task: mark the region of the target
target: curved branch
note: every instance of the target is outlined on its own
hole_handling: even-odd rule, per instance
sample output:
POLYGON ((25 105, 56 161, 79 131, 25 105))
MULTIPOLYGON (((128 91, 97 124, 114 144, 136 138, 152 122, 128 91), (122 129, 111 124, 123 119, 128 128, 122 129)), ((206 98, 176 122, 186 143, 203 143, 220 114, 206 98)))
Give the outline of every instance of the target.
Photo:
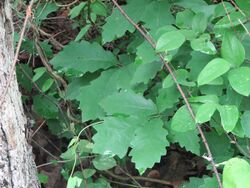
MULTIPOLYGON (((177 79, 168 63, 169 62, 166 62, 163 55, 162 54, 158 54, 163 64, 170 74, 176 85, 178 90, 180 93, 184 101, 187 106, 189 112, 193 119, 194 121, 195 119, 195 115, 187 98, 184 92, 178 82, 177 79)), ((222 188, 222 184, 215 162, 214 162, 212 154, 206 138, 199 124, 195 124, 197 125, 197 128, 201 136, 203 142, 208 154, 209 162, 210 162, 212 166, 218 182, 219 187, 222 188)), ((117 7, 121 14, 134 26, 149 43, 155 50, 156 46, 156 45, 154 41, 152 41, 151 37, 148 36, 127 14, 121 7, 117 2, 116 0, 112 0, 113 4, 117 7)))

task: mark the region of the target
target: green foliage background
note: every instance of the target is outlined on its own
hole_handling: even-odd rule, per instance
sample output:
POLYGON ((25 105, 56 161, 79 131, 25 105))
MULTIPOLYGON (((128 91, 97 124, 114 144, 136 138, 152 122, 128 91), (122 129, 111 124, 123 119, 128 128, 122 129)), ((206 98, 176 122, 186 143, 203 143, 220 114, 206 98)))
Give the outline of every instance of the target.
MULTIPOLYGON (((65 137, 70 140, 67 151, 61 154, 61 159, 74 161, 63 166, 63 175, 68 181, 68 187, 84 187, 84 178, 88 183, 88 187, 110 187, 108 181, 103 178, 93 181, 92 176, 99 170, 108 170, 128 157, 135 165, 140 174, 153 167, 166 154, 168 146, 172 143, 177 143, 188 151, 199 156, 205 156, 206 152, 197 128, 198 123, 204 132, 216 163, 220 169, 224 169, 222 175, 224 188, 240 188, 247 187, 250 174, 250 166, 248 162, 250 155, 249 145, 250 129, 250 32, 250 0, 236 0, 234 5, 227 1, 215 4, 210 1, 196 0, 128 0, 121 6, 131 19, 147 32, 156 43, 156 51, 149 44, 133 26, 112 3, 99 0, 78 3, 71 6, 69 16, 73 22, 72 27, 77 28, 79 32, 76 38, 63 47, 58 53, 53 54, 51 43, 45 40, 39 43, 55 72, 68 82, 67 88, 62 89, 61 83, 52 76, 45 67, 38 67, 32 70, 27 64, 19 64, 17 68, 17 74, 20 85, 26 92, 31 92, 32 84, 21 72, 21 68, 37 84, 46 95, 37 93, 32 97, 33 103, 33 111, 46 120, 51 132, 61 138, 65 137), (165 59, 172 69, 178 83, 182 88, 197 117, 193 120, 184 101, 179 92, 173 79, 160 60, 159 54, 163 55, 165 59), (80 163, 76 156, 84 157, 93 156, 93 169, 84 169, 84 173, 73 169, 80 163), (89 32, 94 28, 98 30, 98 34, 94 37, 88 37, 89 32), (84 139, 88 129, 93 131, 90 140, 84 139), (58 108, 63 103, 67 103, 67 109, 58 108), (112 46, 111 50, 107 50, 107 46, 112 46), (72 116, 78 120, 73 121, 72 116)), ((49 14, 59 10, 58 4, 53 2, 39 4, 34 13, 35 17, 32 23, 39 28, 49 14)), ((214 176, 213 177, 191 178, 190 182, 182 187, 219 187, 214 176)), ((22 49, 36 56, 36 51, 32 50, 34 46, 34 41, 28 39, 22 44, 22 49)), ((208 169, 211 167, 208 161, 208 169)))

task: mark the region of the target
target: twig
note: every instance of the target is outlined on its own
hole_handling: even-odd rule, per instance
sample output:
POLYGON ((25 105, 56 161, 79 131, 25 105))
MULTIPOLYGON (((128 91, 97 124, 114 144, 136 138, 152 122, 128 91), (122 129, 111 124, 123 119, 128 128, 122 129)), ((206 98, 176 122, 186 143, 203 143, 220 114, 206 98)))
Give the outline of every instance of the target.
POLYGON ((26 14, 22 29, 20 35, 20 36, 16 50, 16 51, 12 65, 10 65, 10 71, 8 71, 9 75, 7 79, 7 83, 5 89, 1 95, 0 96, 0 110, 1 110, 3 106, 3 102, 5 101, 5 98, 8 92, 8 90, 10 86, 11 82, 15 72, 15 67, 18 60, 18 57, 23 40, 25 32, 29 18, 32 16, 32 7, 34 3, 34 0, 31 0, 29 5, 28 6, 26 10, 26 14))
POLYGON ((108 181, 114 184, 116 184, 129 187, 140 188, 152 188, 150 187, 139 187, 135 185, 131 184, 123 183, 112 180, 107 179, 109 180, 108 181))
MULTIPOLYGON (((230 141, 230 143, 234 144, 243 155, 246 155, 244 156, 250 159, 250 153, 245 151, 240 145, 237 141, 234 135, 232 136, 235 138, 231 138, 229 134, 226 132, 225 133, 225 134, 228 138, 230 141)), ((222 124, 215 119, 213 118, 214 121, 222 127, 222 124)))
POLYGON ((32 23, 30 23, 32 28, 38 33, 39 32, 40 34, 45 36, 49 38, 48 39, 52 45, 53 45, 56 50, 61 50, 64 46, 54 38, 55 37, 50 34, 46 32, 40 28, 39 28, 35 25, 32 23))
MULTIPOLYGON (((178 90, 180 93, 184 101, 187 106, 189 112, 193 119, 194 121, 195 119, 195 115, 186 96, 178 82, 171 68, 165 60, 163 55, 161 54, 159 54, 159 56, 162 62, 170 74, 176 85, 178 90)), ((218 182, 219 187, 222 188, 222 185, 220 177, 214 161, 213 158, 211 151, 206 138, 199 124, 197 124, 197 128, 201 136, 203 142, 207 151, 209 159, 210 159, 209 162, 210 162, 212 166, 218 182)), ((123 16, 138 30, 154 49, 156 48, 156 45, 143 31, 127 14, 120 6, 116 1, 117 0, 111 0, 118 9, 123 16)))
POLYGON ((240 11, 239 12, 244 16, 247 16, 245 14, 238 6, 233 0, 230 0, 230 1, 233 5, 233 7, 234 5, 236 9, 240 11))
POLYGON ((39 147, 46 153, 56 160, 59 160, 59 158, 51 153, 43 147, 33 139, 30 140, 37 145, 39 147))
POLYGON ((82 173, 83 177, 84 185, 85 188, 88 188, 87 178, 85 177, 84 170, 81 158, 78 151, 75 152, 77 152, 77 156, 80 164, 80 166, 82 173))
MULTIPOLYGON (((56 160, 56 162, 51 161, 51 162, 44 163, 36 166, 36 168, 40 168, 46 166, 52 165, 56 163, 58 164, 62 164, 67 163, 73 161, 74 161, 74 159, 71 159, 67 160, 56 160)), ((80 158, 83 159, 98 157, 96 156, 98 155, 90 155, 92 156, 86 156, 80 158)))
POLYGON ((121 171, 126 175, 133 180, 135 184, 137 184, 140 188, 143 187, 139 184, 140 183, 136 181, 131 174, 130 174, 124 170, 118 165, 117 166, 120 170, 121 171))
POLYGON ((55 1, 57 0, 54 0, 55 4, 59 7, 68 7, 73 5, 79 2, 79 0, 76 0, 70 3, 66 4, 60 4, 55 1))
POLYGON ((37 132, 41 129, 41 127, 45 124, 46 120, 44 120, 38 127, 31 136, 31 138, 33 138, 37 132))
POLYGON ((237 35, 237 33, 234 26, 235 26, 232 21, 230 15, 226 6, 224 2, 224 0, 220 1, 222 2, 222 4, 227 16, 231 26, 232 27, 235 34, 237 35))
POLYGON ((232 144, 233 144, 238 148, 239 152, 240 152, 246 157, 250 159, 250 154, 245 151, 240 145, 237 141, 236 138, 231 138, 230 135, 229 135, 226 133, 225 133, 228 138, 232 144))
MULTIPOLYGON (((147 177, 137 176, 132 176, 135 180, 148 182, 157 183, 164 185, 172 186, 174 185, 170 182, 165 180, 156 179, 147 177)), ((109 175, 114 178, 124 181, 127 181, 131 179, 130 177, 125 177, 117 175, 110 171, 106 171, 103 173, 105 173, 109 175)))
POLYGON ((246 33, 250 38, 250 33, 246 27, 240 19, 238 19, 238 20, 246 32, 246 33))
POLYGON ((35 45, 38 53, 43 64, 46 68, 49 73, 57 80, 63 85, 65 91, 67 88, 67 83, 62 77, 55 73, 54 72, 50 65, 48 64, 48 60, 46 56, 43 51, 43 50, 40 45, 37 39, 35 41, 35 45))

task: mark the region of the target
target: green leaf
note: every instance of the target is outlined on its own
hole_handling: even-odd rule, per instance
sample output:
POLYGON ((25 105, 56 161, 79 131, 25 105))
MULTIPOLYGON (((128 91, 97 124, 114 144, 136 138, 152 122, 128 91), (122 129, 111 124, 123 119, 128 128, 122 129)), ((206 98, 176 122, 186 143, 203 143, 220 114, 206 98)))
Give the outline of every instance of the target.
POLYGON ((34 15, 35 21, 37 24, 41 24, 42 20, 43 20, 51 13, 57 11, 59 7, 54 3, 50 2, 52 3, 40 3, 38 7, 35 10, 34 15))
POLYGON ((145 116, 152 115, 157 113, 157 109, 155 104, 150 100, 145 99, 142 95, 137 94, 131 91, 121 91, 120 93, 116 93, 112 95, 109 96, 100 102, 100 104, 105 111, 109 114, 122 114, 140 116, 145 116))
POLYGON ((214 45, 210 40, 210 35, 206 34, 202 34, 199 38, 193 39, 191 41, 191 46, 193 50, 201 52, 206 54, 213 55, 217 53, 217 51, 214 45))
POLYGON ((154 78, 157 72, 161 70, 162 67, 162 63, 160 62, 151 62, 153 63, 142 64, 138 65, 131 81, 132 86, 133 84, 142 83, 147 84, 150 79, 154 78))
POLYGON ((89 178, 93 176, 96 172, 96 170, 92 169, 84 169, 83 172, 84 178, 88 179, 89 178))
MULTIPOLYGON (((250 49, 250 39, 249 35, 246 34, 242 42, 242 43, 244 47, 244 49, 250 49)), ((246 59, 249 60, 250 60, 250 51, 248 50, 246 50, 245 53, 246 59)), ((250 24, 248 24, 248 28, 250 28, 250 24)))
POLYGON ((86 4, 86 2, 81 2, 80 4, 76 6, 72 9, 70 11, 69 16, 70 14, 70 19, 72 19, 80 15, 81 12, 84 8, 86 4))
POLYGON ((249 10, 250 4, 250 0, 236 0, 237 5, 238 5, 240 10, 244 12, 246 15, 247 13, 248 18, 250 15, 250 8, 249 10))
MULTIPOLYGON (((173 72, 176 78, 178 83, 181 85, 182 85, 186 86, 191 87, 195 86, 195 84, 196 83, 192 82, 186 80, 189 79, 189 72, 185 69, 178 69, 173 72)), ((171 75, 170 74, 163 80, 162 87, 164 88, 168 88, 174 85, 175 85, 175 83, 171 75)))
POLYGON ((217 4, 215 9, 214 12, 213 18, 216 18, 221 17, 226 15, 227 13, 228 11, 229 13, 236 10, 235 9, 235 8, 231 3, 227 2, 222 2, 217 4), (225 7, 227 11, 226 13, 225 9, 225 7))
POLYGON ((187 29, 181 29, 180 32, 185 36, 186 40, 190 40, 188 41, 195 39, 197 37, 196 34, 193 30, 187 29))
POLYGON ((35 82, 40 78, 43 76, 46 71, 46 68, 44 67, 40 67, 35 69, 34 70, 35 74, 32 79, 33 82, 35 82))
POLYGON ((92 142, 91 144, 91 142, 87 140, 81 139, 78 143, 78 147, 76 148, 80 151, 79 154, 81 155, 83 153, 90 153, 92 152, 93 144, 92 142))
POLYGON ((147 168, 151 168, 156 162, 160 162, 161 156, 165 155, 166 153, 166 147, 170 145, 169 144, 166 138, 167 134, 167 131, 161 126, 163 126, 163 122, 162 121, 158 119, 154 119, 149 122, 144 126, 140 128, 138 128, 135 132, 135 136, 131 143, 131 145, 132 149, 129 155, 132 156, 132 162, 134 162, 137 169, 139 170, 140 174, 142 174, 147 168))
POLYGON ((143 21, 146 28, 148 28, 152 30, 155 30, 164 26, 173 24, 174 22, 174 18, 170 10, 171 7, 168 1, 153 1, 150 3, 145 2, 145 0, 144 1, 144 3, 146 6, 144 13, 142 15, 141 21, 143 21))
POLYGON ((73 188, 80 187, 81 184, 83 180, 83 178, 76 176, 70 176, 67 182, 67 188, 73 188))
POLYGON ((174 31, 171 31, 164 34, 158 39, 156 46, 156 51, 159 52, 163 52, 177 49, 185 42, 185 38, 183 34, 178 30, 174 31))
POLYGON ((58 115, 58 108, 56 99, 52 97, 46 97, 39 95, 35 96, 33 96, 33 108, 36 113, 43 117, 47 119, 57 119, 58 115))
POLYGON ((245 138, 243 137, 245 136, 247 131, 244 131, 241 123, 239 122, 238 122, 235 127, 232 131, 233 134, 241 138, 245 138))
POLYGON ((86 155, 86 153, 91 153, 92 151, 93 144, 86 140, 81 140, 77 143, 74 142, 78 141, 75 137, 74 140, 73 138, 68 146, 68 149, 63 153, 59 156, 62 158, 66 160, 74 160, 76 152, 80 153, 79 154, 79 156, 86 155))
POLYGON ((242 15, 240 11, 236 11, 232 12, 228 15, 226 15, 216 23, 214 28, 217 29, 225 28, 229 28, 237 26, 241 24, 240 21, 243 23, 248 20, 246 18, 246 17, 242 15))
POLYGON ((116 162, 114 158, 108 155, 103 155, 96 157, 93 161, 93 163, 94 167, 98 170, 107 170, 113 168, 115 165, 116 167, 116 162))
MULTIPOLYGON (((184 132, 176 132, 172 130, 170 131, 171 133, 171 142, 174 143, 180 143, 178 144, 182 147, 185 147, 186 150, 191 152, 197 155, 200 155, 200 139, 198 135, 197 129, 193 129, 195 130, 192 130, 184 132)), ((172 129, 172 125, 171 124, 170 129, 172 129)))
POLYGON ((137 121, 132 118, 116 117, 108 117, 104 119, 104 123, 100 125, 97 125, 93 128, 95 128, 97 132, 93 137, 94 144, 93 151, 95 153, 97 153, 103 155, 116 155, 121 158, 122 158, 126 155, 128 147, 130 146, 130 143, 134 135, 134 132, 138 125, 133 121, 137 121))
POLYGON ((73 146, 68 148, 65 152, 61 153, 60 157, 65 160, 74 160, 75 159, 75 155, 77 147, 77 145, 73 145, 73 146))
POLYGON ((221 53, 222 57, 230 63, 235 67, 237 67, 241 65, 244 61, 245 57, 245 50, 243 46, 236 36, 235 35, 228 32, 227 31, 224 35, 222 42, 221 53))
POLYGON ((40 182, 40 183, 44 184, 48 183, 48 176, 42 173, 38 173, 40 174, 37 174, 38 178, 40 182))
POLYGON ((22 88, 23 88, 27 91, 30 92, 32 90, 33 84, 30 79, 31 78, 33 77, 33 73, 31 68, 30 68, 28 64, 22 64, 20 63, 16 65, 16 70, 17 78, 18 82, 22 88), (25 72, 26 74, 22 73, 25 72))
POLYGON ((143 64, 150 63, 159 59, 156 53, 155 52, 155 51, 150 44, 146 41, 145 40, 142 44, 137 47, 137 53, 136 51, 137 56, 141 61, 142 59, 143 64))
POLYGON ((107 14, 107 8, 106 4, 105 4, 101 1, 99 0, 94 1, 93 4, 92 2, 90 6, 92 11, 96 14, 102 16, 106 16, 107 14))
POLYGON ((87 73, 85 74, 81 77, 77 77, 71 80, 71 81, 68 85, 66 92, 66 98, 72 100, 77 99, 77 96, 79 96, 79 92, 78 91, 77 93, 78 89, 90 84, 90 82, 97 78, 99 75, 99 73, 87 73))
POLYGON ((118 9, 114 9, 114 11, 111 16, 109 16, 106 20, 106 24, 102 27, 103 29, 102 36, 103 40, 102 42, 104 43, 109 42, 120 37, 124 35, 127 30, 131 32, 132 32, 135 30, 132 24, 129 23, 119 11, 118 9))
POLYGON ((176 25, 181 28, 191 29, 192 25, 193 18, 195 15, 191 10, 187 9, 183 10, 185 11, 179 12, 177 13, 176 18, 176 25))
POLYGON ((241 119, 241 124, 243 131, 244 129, 244 134, 248 137, 250 138, 250 111, 245 111, 242 116, 241 119))
POLYGON ((88 188, 112 188, 109 183, 108 181, 103 178, 99 178, 96 182, 95 180, 95 183, 90 183, 88 184, 88 188))
POLYGON ((200 188, 214 188, 218 187, 218 182, 215 176, 211 178, 211 177, 204 178, 204 184, 199 187, 200 188))
POLYGON ((89 43, 85 41, 80 43, 72 42, 68 45, 64 47, 63 51, 62 51, 53 58, 49 63, 53 65, 55 69, 59 69, 65 72, 72 71, 79 73, 93 72, 96 71, 100 69, 106 69, 110 67, 116 65, 117 61, 114 55, 110 52, 106 51, 97 43, 89 43))
POLYGON ((186 105, 180 107, 175 114, 172 119, 171 127, 174 131, 179 132, 186 132, 190 130, 194 130, 196 128, 196 124, 195 123, 191 116, 190 111, 189 113, 188 109, 186 105))
POLYGON ((250 170, 250 166, 248 162, 246 160, 238 158, 233 158, 228 161, 227 161, 225 166, 223 170, 223 187, 226 188, 239 188, 248 187, 249 185, 250 170))
POLYGON ((230 64, 225 60, 221 58, 215 58, 206 65, 200 73, 198 77, 198 85, 203 85, 207 84, 212 81, 219 77, 220 76, 226 73, 230 68, 230 64))
POLYGON ((181 187, 184 188, 216 188, 218 187, 218 183, 216 178, 215 176, 211 178, 212 177, 208 177, 204 176, 206 177, 203 176, 203 178, 193 178, 195 177, 190 178, 190 181, 186 184, 181 187))
POLYGON ((43 92, 45 92, 50 89, 50 88, 53 84, 54 83, 54 79, 50 78, 46 80, 43 85, 42 88, 41 88, 43 92))
POLYGON ((189 180, 189 182, 183 185, 181 188, 199 188, 203 183, 203 179, 194 177, 191 177, 189 180))
POLYGON ((248 67, 242 67, 235 69, 229 72, 228 77, 230 84, 235 91, 240 94, 245 96, 249 96, 250 94, 250 68, 248 67))
MULTIPOLYGON (((173 23, 174 21, 172 14, 170 12, 170 4, 166 1, 160 1, 142 0, 138 0, 134 1, 129 0, 126 5, 122 7, 123 9, 135 23, 141 21, 145 23, 145 27, 150 29, 155 30, 160 27, 173 23)), ((126 31, 132 32, 135 30, 132 24, 128 22, 124 16, 120 13, 118 9, 114 9, 113 14, 106 19, 107 21, 103 28, 103 34, 102 32, 103 39, 103 43, 109 42, 120 37, 124 35, 126 31)))
POLYGON ((174 103, 175 105, 179 100, 180 94, 175 85, 171 87, 159 89, 159 93, 156 99, 156 103, 159 111, 162 112, 166 109, 170 109, 174 107, 174 103))
POLYGON ((206 8, 208 7, 206 2, 203 0, 188 0, 190 1, 182 0, 176 0, 178 1, 174 3, 185 8, 188 8, 195 11, 196 13, 196 11, 200 12, 201 10, 201 8, 206 7, 206 8))
POLYGON ((89 30, 90 26, 91 25, 86 25, 86 26, 82 28, 76 37, 74 41, 77 42, 81 40, 87 32, 89 30))
POLYGON ((196 114, 196 122, 199 123, 203 123, 209 121, 210 121, 210 120, 216 109, 217 105, 214 103, 207 103, 200 105, 196 114))
MULTIPOLYGON (((124 6, 124 10, 136 23, 140 21, 146 21, 141 18, 145 15, 146 8, 151 6, 155 4, 150 0, 135 0, 137 1, 131 0, 127 0, 127 4, 124 6)), ((156 14, 155 11, 154 14, 156 14)), ((167 7, 166 8, 167 10, 167 7)))
POLYGON ((190 70, 190 76, 189 74, 190 80, 195 81, 197 80, 198 76, 201 71, 207 64, 207 63, 213 59, 213 57, 209 55, 200 52, 194 51, 193 51, 189 54, 191 55, 191 59, 189 60, 187 66, 186 64, 186 69, 190 70))
MULTIPOLYGON (((234 155, 234 151, 231 147, 231 143, 229 142, 228 138, 224 133, 224 131, 222 135, 220 135, 215 131, 211 131, 213 132, 205 133, 205 136, 211 150, 211 152, 216 163, 220 163, 230 159, 234 155)), ((206 153, 206 149, 205 148, 203 144, 201 153, 206 153)))
POLYGON ((233 105, 224 105, 222 106, 218 106, 218 110, 220 114, 221 120, 222 125, 225 131, 229 132, 233 130, 236 125, 237 122, 239 117, 239 112, 237 107, 233 105))
POLYGON ((131 66, 127 66, 120 69, 113 69, 106 71, 102 72, 101 76, 91 82, 90 85, 83 87, 79 90, 75 91, 77 96, 76 99, 80 101, 80 108, 82 111, 82 117, 83 121, 86 121, 92 119, 100 118, 104 117, 105 113, 103 109, 101 107, 99 103, 105 98, 120 89, 125 89, 129 88, 132 76, 133 76, 134 69, 133 65, 131 66))
POLYGON ((192 29, 197 33, 202 33, 206 30, 207 26, 207 18, 204 13, 200 12, 201 13, 197 13, 193 18, 192 23, 192 29))
POLYGON ((190 97, 188 100, 193 103, 193 102, 196 103, 198 102, 203 103, 219 103, 219 98, 215 95, 203 95, 205 96, 200 96, 190 97))
MULTIPOLYGON (((103 43, 109 42, 113 40, 123 36, 124 35, 126 31, 133 32, 135 29, 132 24, 128 22, 126 18, 121 14, 117 8, 115 8, 112 13, 106 20, 106 24, 102 27, 103 29, 102 37, 103 39, 103 43)), ((129 15, 132 20, 136 23, 141 20, 147 6, 151 4, 151 0, 135 0, 137 1, 132 0, 128 0, 126 5, 122 7, 125 12, 129 15)))

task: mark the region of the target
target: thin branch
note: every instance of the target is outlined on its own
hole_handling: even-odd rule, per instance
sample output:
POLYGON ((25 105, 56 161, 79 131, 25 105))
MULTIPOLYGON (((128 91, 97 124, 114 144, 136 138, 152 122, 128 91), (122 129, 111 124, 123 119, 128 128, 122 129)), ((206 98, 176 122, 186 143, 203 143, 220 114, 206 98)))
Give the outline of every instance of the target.
POLYGON ((233 0, 230 0, 230 1, 237 10, 245 17, 246 15, 245 14, 238 6, 233 0))
POLYGON ((228 138, 232 144, 233 144, 238 148, 239 152, 243 154, 243 155, 249 159, 250 159, 250 154, 243 149, 237 141, 235 137, 233 138, 229 137, 231 136, 229 135, 226 133, 225 133, 228 138))
POLYGON ((54 0, 55 4, 59 7, 69 7, 79 2, 79 0, 76 0, 70 3, 66 4, 60 4, 55 1, 57 0, 54 0))
POLYGON ((128 173, 124 170, 118 165, 117 166, 119 169, 121 171, 126 175, 132 179, 133 182, 134 180, 134 182, 138 187, 142 188, 142 187, 139 182, 136 181, 133 177, 133 176, 128 173))
MULTIPOLYGON (((68 160, 56 160, 56 162, 52 161, 38 165, 37 164, 36 168, 39 168, 51 165, 59 164, 63 164, 74 161, 74 159, 70 159, 68 160)), ((91 156, 86 156, 80 158, 83 159, 98 157, 96 156, 98 155, 93 155, 91 156)))
POLYGON ((53 36, 53 35, 46 32, 40 28, 39 28, 35 25, 32 23, 30 23, 32 28, 38 33, 39 33, 44 36, 48 37, 48 39, 52 45, 53 45, 56 50, 60 50, 63 49, 64 46, 54 38, 56 36, 53 36))
POLYGON ((6 94, 7 96, 8 90, 9 88, 13 77, 15 72, 15 67, 18 60, 18 57, 23 40, 26 29, 28 22, 29 19, 32 15, 32 7, 34 3, 34 0, 31 0, 29 5, 28 6, 26 10, 26 14, 22 29, 20 35, 20 36, 16 50, 16 51, 12 65, 10 65, 10 69, 8 78, 7 79, 7 83, 3 92, 0 96, 0 111, 3 106, 3 104, 5 100, 6 94))
MULTIPOLYGON (((137 176, 132 176, 135 180, 148 182, 157 183, 164 185, 172 186, 174 185, 170 182, 165 180, 156 179, 147 177, 137 176)), ((128 181, 132 179, 129 177, 125 177, 117 175, 110 171, 105 171, 104 173, 107 174, 112 177, 123 181, 128 181)), ((104 172, 100 172, 102 173, 104 172)))
POLYGON ((247 28, 239 18, 238 20, 246 32, 246 33, 250 38, 250 33, 247 28))
POLYGON ((150 188, 148 187, 139 187, 135 185, 131 184, 123 183, 112 180, 107 179, 109 180, 108 181, 114 184, 116 184, 129 187, 140 188, 150 188))
POLYGON ((77 155, 80 165, 81 170, 83 177, 84 184, 85 188, 88 188, 87 178, 86 178, 84 173, 84 169, 81 158, 78 151, 77 150, 77 155))
POLYGON ((35 45, 38 53, 43 64, 46 68, 47 70, 52 76, 53 77, 60 82, 61 82, 62 86, 63 85, 65 91, 67 88, 67 83, 62 77, 55 73, 51 67, 48 63, 48 60, 46 56, 37 39, 35 41, 35 45))
POLYGON ((31 138, 33 138, 37 132, 41 129, 44 124, 45 124, 46 120, 44 120, 38 127, 31 136, 31 138))
POLYGON ((33 139, 31 139, 31 141, 44 151, 46 153, 50 156, 56 160, 59 160, 59 158, 51 153, 43 147, 33 139))
MULTIPOLYGON (((195 119, 195 115, 187 98, 181 87, 178 82, 171 68, 168 63, 169 62, 166 62, 163 55, 162 54, 158 54, 162 62, 170 74, 176 85, 189 111, 194 121, 195 119)), ((212 166, 218 182, 219 187, 222 188, 222 185, 220 177, 214 161, 213 158, 211 151, 206 138, 199 124, 197 124, 197 128, 201 136, 203 142, 207 151, 209 159, 209 163, 210 162, 212 166)), ((116 1, 117 0, 111 0, 118 9, 123 16, 134 26, 149 43, 154 49, 156 48, 156 44, 150 39, 152 38, 148 36, 127 14, 116 1)))

